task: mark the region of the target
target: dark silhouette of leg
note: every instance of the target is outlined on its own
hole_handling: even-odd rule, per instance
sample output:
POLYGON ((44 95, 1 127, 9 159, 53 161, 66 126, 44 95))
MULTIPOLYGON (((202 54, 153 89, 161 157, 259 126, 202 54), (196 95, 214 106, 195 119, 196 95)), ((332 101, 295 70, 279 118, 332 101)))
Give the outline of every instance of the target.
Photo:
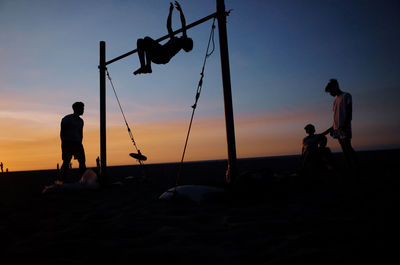
POLYGON ((146 54, 146 60, 145 73, 152 73, 151 63, 152 59, 151 57, 152 57, 151 49, 157 44, 153 39, 149 37, 145 37, 144 40, 144 46, 146 47, 146 51, 145 56, 146 54))
POLYGON ((155 41, 149 37, 145 37, 144 39, 138 39, 137 42, 137 49, 138 55, 140 62, 141 65, 139 69, 137 69, 134 73, 134 75, 145 73, 152 73, 151 64, 151 54, 150 50, 155 41))
POLYGON ((78 160, 79 164, 79 169, 82 176, 86 170, 85 160, 84 159, 80 159, 78 160))
POLYGON ((339 139, 339 142, 343 151, 345 157, 346 163, 350 170, 351 169, 356 169, 358 166, 358 159, 355 151, 352 147, 351 143, 351 139, 339 139))
POLYGON ((144 40, 142 39, 138 39, 137 42, 138 55, 140 62, 141 68, 144 68, 146 64, 145 61, 145 57, 144 44, 144 40))
POLYGON ((86 168, 85 161, 86 161, 84 148, 82 144, 80 144, 77 148, 76 152, 75 157, 78 161, 79 162, 79 166, 80 174, 83 175, 86 170, 86 168))
POLYGON ((61 181, 64 182, 67 180, 67 175, 70 165, 71 160, 72 158, 72 154, 63 154, 63 163, 61 167, 61 181))
POLYGON ((140 38, 140 39, 137 40, 137 51, 140 63, 140 68, 135 71, 134 74, 135 75, 143 73, 143 71, 145 67, 146 64, 145 59, 145 53, 144 40, 140 38))

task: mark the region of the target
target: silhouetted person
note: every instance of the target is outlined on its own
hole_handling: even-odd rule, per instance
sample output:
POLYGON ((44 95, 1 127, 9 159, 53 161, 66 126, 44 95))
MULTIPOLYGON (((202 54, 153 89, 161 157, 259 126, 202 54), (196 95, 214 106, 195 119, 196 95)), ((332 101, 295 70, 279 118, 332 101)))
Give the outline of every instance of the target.
POLYGON ((85 152, 82 143, 83 135, 83 131, 84 121, 80 117, 84 112, 84 103, 80 102, 75 102, 72 106, 73 110, 73 114, 66 115, 61 122, 61 128, 60 133, 62 152, 62 157, 63 163, 61 167, 61 177, 63 181, 65 181, 72 157, 74 155, 74 159, 78 160, 79 164, 80 173, 83 174, 86 169, 85 160, 85 152))
POLYGON ((320 134, 315 134, 315 128, 312 124, 308 124, 304 128, 308 136, 304 137, 302 142, 303 146, 302 147, 302 157, 301 155, 302 163, 302 169, 307 167, 316 168, 322 165, 323 159, 323 154, 326 153, 326 146, 327 140, 326 135, 330 132, 330 128, 324 132, 320 134))
MULTIPOLYGON (((323 165, 329 170, 334 170, 336 167, 336 165, 334 157, 329 147, 327 147, 327 137, 324 135, 319 142, 318 147, 318 151, 322 161, 323 165)), ((330 132, 330 129, 329 129, 325 132, 328 133, 330 132)))
POLYGON ((2 162, 0 164, 1 172, 3 173, 4 172, 3 169, 4 166, 2 162))
POLYGON ((350 169, 354 169, 358 167, 358 161, 357 156, 351 144, 352 134, 351 124, 352 118, 352 97, 349 93, 341 91, 339 87, 338 81, 335 79, 330 79, 329 83, 325 86, 325 91, 335 98, 333 106, 334 117, 333 118, 333 126, 329 129, 331 129, 331 136, 339 141, 345 157, 346 163, 350 169))
POLYGON ((140 62, 140 68, 134 72, 135 75, 145 73, 152 73, 151 62, 158 64, 165 64, 182 49, 186 52, 192 51, 193 45, 193 40, 187 37, 186 32, 186 23, 184 15, 181 6, 176 0, 175 3, 176 8, 180 13, 180 18, 182 26, 182 37, 175 37, 172 30, 171 23, 172 12, 174 8, 173 4, 170 3, 169 13, 167 21, 167 28, 170 40, 163 45, 159 44, 158 42, 147 36, 143 39, 137 39, 137 51, 140 62))

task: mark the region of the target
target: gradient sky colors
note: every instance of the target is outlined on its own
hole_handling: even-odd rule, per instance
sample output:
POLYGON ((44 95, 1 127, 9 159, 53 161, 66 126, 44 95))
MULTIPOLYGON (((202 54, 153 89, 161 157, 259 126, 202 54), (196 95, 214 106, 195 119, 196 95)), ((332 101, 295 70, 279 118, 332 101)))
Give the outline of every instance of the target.
MULTIPOLYGON (((400 51, 400 1, 299 0, 225 0, 226 8, 233 9, 227 23, 238 157, 248 157, 293 154, 300 153, 305 124, 313 123, 319 132, 331 126, 333 98, 323 91, 329 78, 337 78, 342 90, 352 93, 354 102, 353 141, 356 150, 400 147, 400 51)), ((169 1, 159 0, 80 1, 42 0, 0 0, 0 159, 11 171, 55 168, 61 161, 59 127, 61 118, 72 111, 71 106, 74 101, 83 101, 85 105, 84 143, 89 167, 94 165, 99 152, 99 84, 98 71, 99 41, 106 40, 108 60, 136 48, 136 39, 147 35, 156 38, 165 35, 169 1)), ((168 65, 154 65, 152 75, 133 76, 132 72, 140 66, 136 54, 108 66, 109 70, 137 142, 150 163, 179 161, 183 145, 211 25, 209 21, 188 31, 188 35, 194 39, 194 50, 189 53, 180 52, 168 65)), ((221 159, 226 157, 226 147, 218 37, 216 33, 216 51, 210 58, 206 67, 204 83, 187 152, 187 160, 221 159)), ((110 86, 107 82, 108 165, 136 164, 127 154, 134 151, 110 86)), ((215 12, 215 0, 181 0, 188 24, 215 12)), ((173 28, 177 30, 180 26, 178 13, 173 14, 173 28)), ((340 150, 337 142, 330 138, 328 144, 334 151, 340 150)))

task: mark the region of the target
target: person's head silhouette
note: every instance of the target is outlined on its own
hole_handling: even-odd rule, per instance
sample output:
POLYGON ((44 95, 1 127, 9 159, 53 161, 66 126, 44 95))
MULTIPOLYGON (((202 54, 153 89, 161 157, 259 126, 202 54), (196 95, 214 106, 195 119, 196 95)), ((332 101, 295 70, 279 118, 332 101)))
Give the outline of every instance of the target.
POLYGON ((312 135, 315 133, 315 127, 311 124, 307 124, 304 128, 307 134, 312 135))
POLYGON ((338 81, 335 79, 330 79, 330 80, 326 86, 325 88, 325 92, 329 93, 330 95, 334 97, 340 95, 342 92, 339 87, 338 81))
POLYGON ((84 103, 80 102, 75 102, 72 106, 73 110, 75 115, 79 116, 83 114, 84 112, 84 103))
POLYGON ((193 40, 190 38, 186 37, 182 37, 182 49, 186 52, 190 52, 193 48, 193 40))

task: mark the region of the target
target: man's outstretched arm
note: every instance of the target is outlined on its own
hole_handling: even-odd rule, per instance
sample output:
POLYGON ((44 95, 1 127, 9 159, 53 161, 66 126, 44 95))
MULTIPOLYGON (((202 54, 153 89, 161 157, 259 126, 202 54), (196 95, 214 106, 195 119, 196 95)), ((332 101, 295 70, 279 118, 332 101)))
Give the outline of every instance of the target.
POLYGON ((182 9, 180 5, 176 0, 175 3, 176 8, 180 13, 180 18, 182 26, 182 33, 183 37, 187 38, 186 31, 186 22, 182 9))
POLYGON ((330 133, 331 133, 332 129, 333 131, 333 126, 330 127, 330 128, 320 134, 322 135, 326 135, 330 133))
POLYGON ((167 24, 167 28, 170 39, 171 38, 173 37, 173 33, 171 23, 172 12, 174 7, 172 3, 170 3, 169 14, 168 13, 167 24))

